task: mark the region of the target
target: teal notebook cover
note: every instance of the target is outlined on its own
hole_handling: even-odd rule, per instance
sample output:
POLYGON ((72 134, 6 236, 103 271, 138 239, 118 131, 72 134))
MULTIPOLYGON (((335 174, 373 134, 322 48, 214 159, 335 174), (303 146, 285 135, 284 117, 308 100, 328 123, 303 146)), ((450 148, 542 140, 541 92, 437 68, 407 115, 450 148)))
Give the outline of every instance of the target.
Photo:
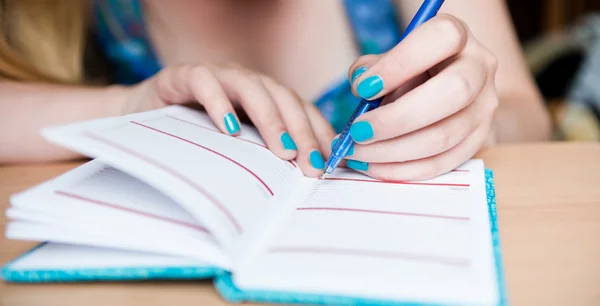
POLYGON ((66 269, 22 269, 14 268, 14 264, 40 249, 46 245, 46 243, 42 243, 8 263, 2 268, 1 275, 6 282, 21 283, 56 283, 104 281, 130 281, 153 280, 176 280, 211 279, 223 272, 220 268, 205 266, 163 266, 144 267, 144 266, 94 268, 66 269))
MULTIPOLYGON (((45 244, 41 244, 3 266, 2 277, 6 282, 31 283, 54 282, 112 281, 166 280, 205 279, 213 279, 216 289, 225 300, 232 303, 251 302, 281 304, 341 305, 430 305, 417 301, 397 301, 383 300, 359 297, 314 294, 293 292, 250 290, 243 291, 235 286, 230 273, 215 267, 138 267, 92 269, 48 270, 23 270, 13 269, 13 264, 34 252, 45 244)), ((486 182, 486 190, 494 254, 498 281, 499 306, 507 305, 499 232, 497 221, 496 199, 493 172, 487 168, 485 172, 486 182)))

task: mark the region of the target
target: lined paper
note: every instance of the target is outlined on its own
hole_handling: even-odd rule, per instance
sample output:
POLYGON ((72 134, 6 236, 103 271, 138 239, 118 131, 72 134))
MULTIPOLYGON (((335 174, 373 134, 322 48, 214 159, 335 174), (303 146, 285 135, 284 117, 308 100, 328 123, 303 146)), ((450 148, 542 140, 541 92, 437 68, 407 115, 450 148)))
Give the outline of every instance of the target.
POLYGON ((201 260, 136 252, 85 246, 81 246, 55 243, 50 243, 42 246, 15 263, 11 266, 11 270, 60 270, 67 271, 71 269, 105 269, 109 267, 113 269, 120 268, 150 268, 155 267, 166 268, 189 267, 202 267, 209 266, 209 264, 201 260))
POLYGON ((202 220, 215 239, 227 250, 232 250, 243 234, 256 223, 275 202, 276 197, 284 197, 293 186, 289 183, 302 174, 293 162, 281 160, 266 148, 255 129, 243 124, 241 136, 234 137, 217 132, 209 117, 205 114, 182 107, 175 106, 153 111, 124 117, 104 119, 45 130, 44 134, 50 140, 90 156, 97 157, 112 166, 143 180, 167 195, 198 220, 202 220))
POLYGON ((236 283, 246 289, 273 288, 303 292, 319 292, 331 294, 354 295, 358 294, 380 298, 401 299, 447 303, 461 303, 496 299, 495 271, 490 250, 491 243, 485 193, 483 165, 480 161, 470 161, 455 171, 431 180, 419 182, 380 182, 351 171, 336 171, 336 175, 325 181, 320 181, 314 192, 308 197, 299 201, 280 229, 276 231, 261 253, 236 276, 236 283))
POLYGON ((11 207, 7 213, 8 217, 18 222, 25 222, 25 225, 13 226, 8 229, 7 236, 39 241, 52 241, 77 244, 85 243, 90 245, 200 258, 217 265, 227 267, 231 265, 227 255, 216 242, 206 227, 169 198, 146 184, 126 174, 97 161, 93 161, 62 175, 55 179, 11 198, 11 207), (87 241, 76 238, 75 234, 91 238, 87 241), (50 227, 58 230, 51 234, 50 227))
POLYGON ((95 158, 108 166, 92 182, 87 180, 53 188, 46 207, 62 207, 59 213, 30 204, 16 205, 12 213, 19 219, 8 227, 15 236, 37 239, 45 235, 57 242, 102 245, 121 248, 113 239, 135 220, 141 225, 124 235, 134 248, 152 252, 180 252, 184 256, 191 254, 191 250, 206 248, 200 257, 214 263, 221 257, 229 261, 221 264, 232 271, 236 285, 244 289, 349 295, 428 303, 492 303, 498 299, 496 272, 492 248, 483 163, 479 160, 473 160, 446 174, 427 181, 391 182, 379 181, 353 171, 340 169, 324 180, 305 178, 295 163, 278 159, 265 146, 256 130, 243 124, 239 138, 219 133, 206 114, 174 106, 150 112, 69 125, 45 130, 44 135, 51 141, 95 158), (85 212, 111 215, 116 224, 109 227, 90 217, 77 218, 76 214, 85 212), (115 197, 112 191, 126 185, 131 193, 115 197), (165 246, 157 247, 150 242, 156 237, 165 241, 165 246), (158 195, 149 195, 145 189, 154 189, 158 195), (47 233, 40 233, 45 226, 47 233))

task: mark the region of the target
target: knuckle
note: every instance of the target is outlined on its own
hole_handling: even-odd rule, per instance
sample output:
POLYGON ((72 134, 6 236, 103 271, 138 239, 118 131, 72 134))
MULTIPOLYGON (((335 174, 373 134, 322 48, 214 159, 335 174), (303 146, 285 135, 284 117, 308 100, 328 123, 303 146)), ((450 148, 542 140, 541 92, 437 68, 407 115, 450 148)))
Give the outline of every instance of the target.
POLYGON ((171 73, 170 72, 169 68, 165 68, 160 72, 154 80, 154 85, 156 89, 156 90, 159 94, 165 92, 166 89, 168 89, 169 80, 168 80, 171 73))
POLYGON ((255 120, 258 124, 262 125, 263 129, 264 129, 272 133, 283 132, 285 129, 284 125, 281 119, 279 114, 275 112, 263 111, 258 110, 255 114, 255 120))
POLYGON ((242 69, 230 68, 226 68, 225 71, 229 74, 237 78, 244 78, 248 76, 249 74, 246 70, 242 69))
POLYGON ((259 75, 252 72, 244 72, 244 75, 251 81, 255 83, 265 84, 263 82, 263 78, 259 75))
POLYGON ((499 61, 496 55, 489 51, 484 53, 484 63, 492 73, 495 73, 497 70, 499 65, 499 61))
POLYGON ((382 68, 387 77, 387 75, 393 76, 408 70, 406 61, 405 56, 396 56, 398 54, 388 53, 382 61, 386 63, 382 68))
POLYGON ((432 160, 425 163, 422 169, 418 174, 419 178, 417 179, 430 179, 435 177, 441 174, 442 172, 442 168, 440 164, 434 160, 432 160))
POLYGON ((475 91, 475 86, 472 82, 471 78, 469 78, 466 74, 462 73, 456 73, 452 79, 454 81, 453 86, 458 97, 460 97, 462 101, 468 101, 475 91))
POLYGON ((231 75, 234 82, 238 83, 241 87, 245 87, 248 88, 248 87, 257 89, 256 88, 257 84, 261 84, 262 87, 263 85, 262 80, 261 80, 254 75, 252 73, 241 70, 240 70, 235 69, 230 71, 230 75, 231 75))
POLYGON ((263 83, 274 87, 284 87, 281 85, 271 77, 269 76, 262 75, 260 77, 263 83))
POLYGON ((440 35, 439 37, 444 37, 448 42, 453 53, 459 53, 465 46, 467 42, 467 30, 465 24, 460 20, 450 15, 446 14, 440 14, 436 24, 440 35))
POLYGON ((434 133, 433 142, 432 140, 433 147, 443 150, 451 146, 452 141, 453 137, 452 132, 449 131, 449 129, 438 128, 434 133))
MULTIPOLYGON (((294 90, 293 89, 282 86, 281 86, 284 91, 291 97, 291 102, 295 103, 299 105, 304 104, 303 102, 304 102, 303 100, 298 93, 294 90)), ((304 108, 301 109, 304 110, 304 108)))
POLYGON ((310 137, 310 135, 302 135, 305 137, 303 137, 299 135, 294 135, 294 140, 297 140, 296 144, 297 144, 299 150, 305 152, 311 152, 315 150, 319 149, 318 143, 314 137, 310 137))
POLYGON ((240 82, 243 83, 247 81, 247 77, 249 76, 249 72, 243 69, 232 68, 230 67, 226 67, 219 71, 225 76, 236 82, 240 82))
POLYGON ((215 106, 219 105, 220 107, 218 108, 227 108, 225 102, 219 93, 219 88, 216 88, 211 86, 204 89, 203 101, 197 101, 206 107, 211 109, 211 106, 215 106))
MULTIPOLYGON (((264 80, 265 87, 271 91, 274 99, 276 99, 277 104, 282 103, 280 104, 287 105, 291 105, 295 106, 296 105, 300 106, 303 101, 299 95, 296 91, 277 82, 271 79, 267 79, 266 82, 264 80)), ((304 111, 304 108, 300 107, 295 107, 292 109, 297 110, 304 111)), ((288 110, 284 108, 280 111, 285 111, 288 110)))
POLYGON ((316 114, 320 112, 317 107, 313 104, 309 102, 306 102, 302 103, 304 110, 307 114, 313 115, 316 114))
POLYGON ((380 180, 387 181, 398 181, 398 176, 399 178, 401 174, 398 168, 400 167, 395 167, 392 165, 386 166, 388 165, 384 165, 378 167, 370 166, 367 172, 370 176, 380 180))
POLYGON ((278 95, 289 95, 290 92, 287 87, 284 86, 276 82, 271 80, 271 81, 262 82, 266 85, 264 86, 278 95))
POLYGON ((284 125, 280 122, 275 121, 270 124, 267 124, 267 130, 274 135, 276 135, 278 138, 282 132, 286 130, 284 125))
POLYGON ((296 100, 300 102, 302 99, 296 90, 294 90, 294 89, 282 86, 284 89, 285 87, 286 92, 296 100))
POLYGON ((223 67, 225 67, 233 69, 238 69, 240 70, 244 68, 238 63, 234 61, 228 60, 223 63, 223 67))
POLYGON ((177 95, 177 89, 175 88, 172 80, 177 78, 177 74, 182 72, 182 67, 168 67, 161 70, 156 76, 153 80, 152 85, 157 94, 161 99, 170 100, 175 99, 177 95))
POLYGON ((192 66, 185 66, 184 68, 186 71, 188 76, 193 79, 201 79, 206 78, 206 76, 212 73, 209 67, 202 65, 196 65, 192 66))
POLYGON ((497 95, 493 95, 493 97, 489 99, 488 104, 487 102, 488 107, 488 111, 490 115, 493 115, 496 111, 498 108, 500 103, 498 98, 497 95))

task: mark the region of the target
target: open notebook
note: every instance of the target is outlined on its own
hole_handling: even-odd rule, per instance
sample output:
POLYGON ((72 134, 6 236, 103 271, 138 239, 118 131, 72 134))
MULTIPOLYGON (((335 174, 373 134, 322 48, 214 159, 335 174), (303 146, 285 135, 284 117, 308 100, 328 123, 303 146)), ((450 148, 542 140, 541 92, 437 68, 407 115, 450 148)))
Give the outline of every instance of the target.
POLYGON ((52 141, 95 159, 56 178, 13 196, 7 214, 10 219, 6 232, 7 238, 46 242, 3 266, 2 275, 7 282, 48 282, 211 278, 223 298, 232 302, 244 301, 336 305, 444 304, 455 305, 503 305, 505 301, 495 210, 493 177, 480 160, 471 160, 453 171, 431 180, 415 182, 381 182, 346 169, 339 169, 324 180, 304 177, 294 162, 280 160, 266 148, 255 129, 243 125, 239 138, 219 133, 205 114, 180 106, 172 106, 151 112, 55 127, 43 131, 43 136, 52 141))

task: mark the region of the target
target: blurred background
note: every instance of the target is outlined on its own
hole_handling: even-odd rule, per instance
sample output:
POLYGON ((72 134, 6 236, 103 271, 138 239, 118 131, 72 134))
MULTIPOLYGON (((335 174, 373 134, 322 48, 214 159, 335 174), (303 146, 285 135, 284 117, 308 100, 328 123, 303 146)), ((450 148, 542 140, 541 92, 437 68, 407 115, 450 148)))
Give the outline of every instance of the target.
POLYGON ((574 141, 600 141, 600 0, 507 0, 517 31, 527 57, 527 61, 546 100, 555 124, 555 139, 574 141))

